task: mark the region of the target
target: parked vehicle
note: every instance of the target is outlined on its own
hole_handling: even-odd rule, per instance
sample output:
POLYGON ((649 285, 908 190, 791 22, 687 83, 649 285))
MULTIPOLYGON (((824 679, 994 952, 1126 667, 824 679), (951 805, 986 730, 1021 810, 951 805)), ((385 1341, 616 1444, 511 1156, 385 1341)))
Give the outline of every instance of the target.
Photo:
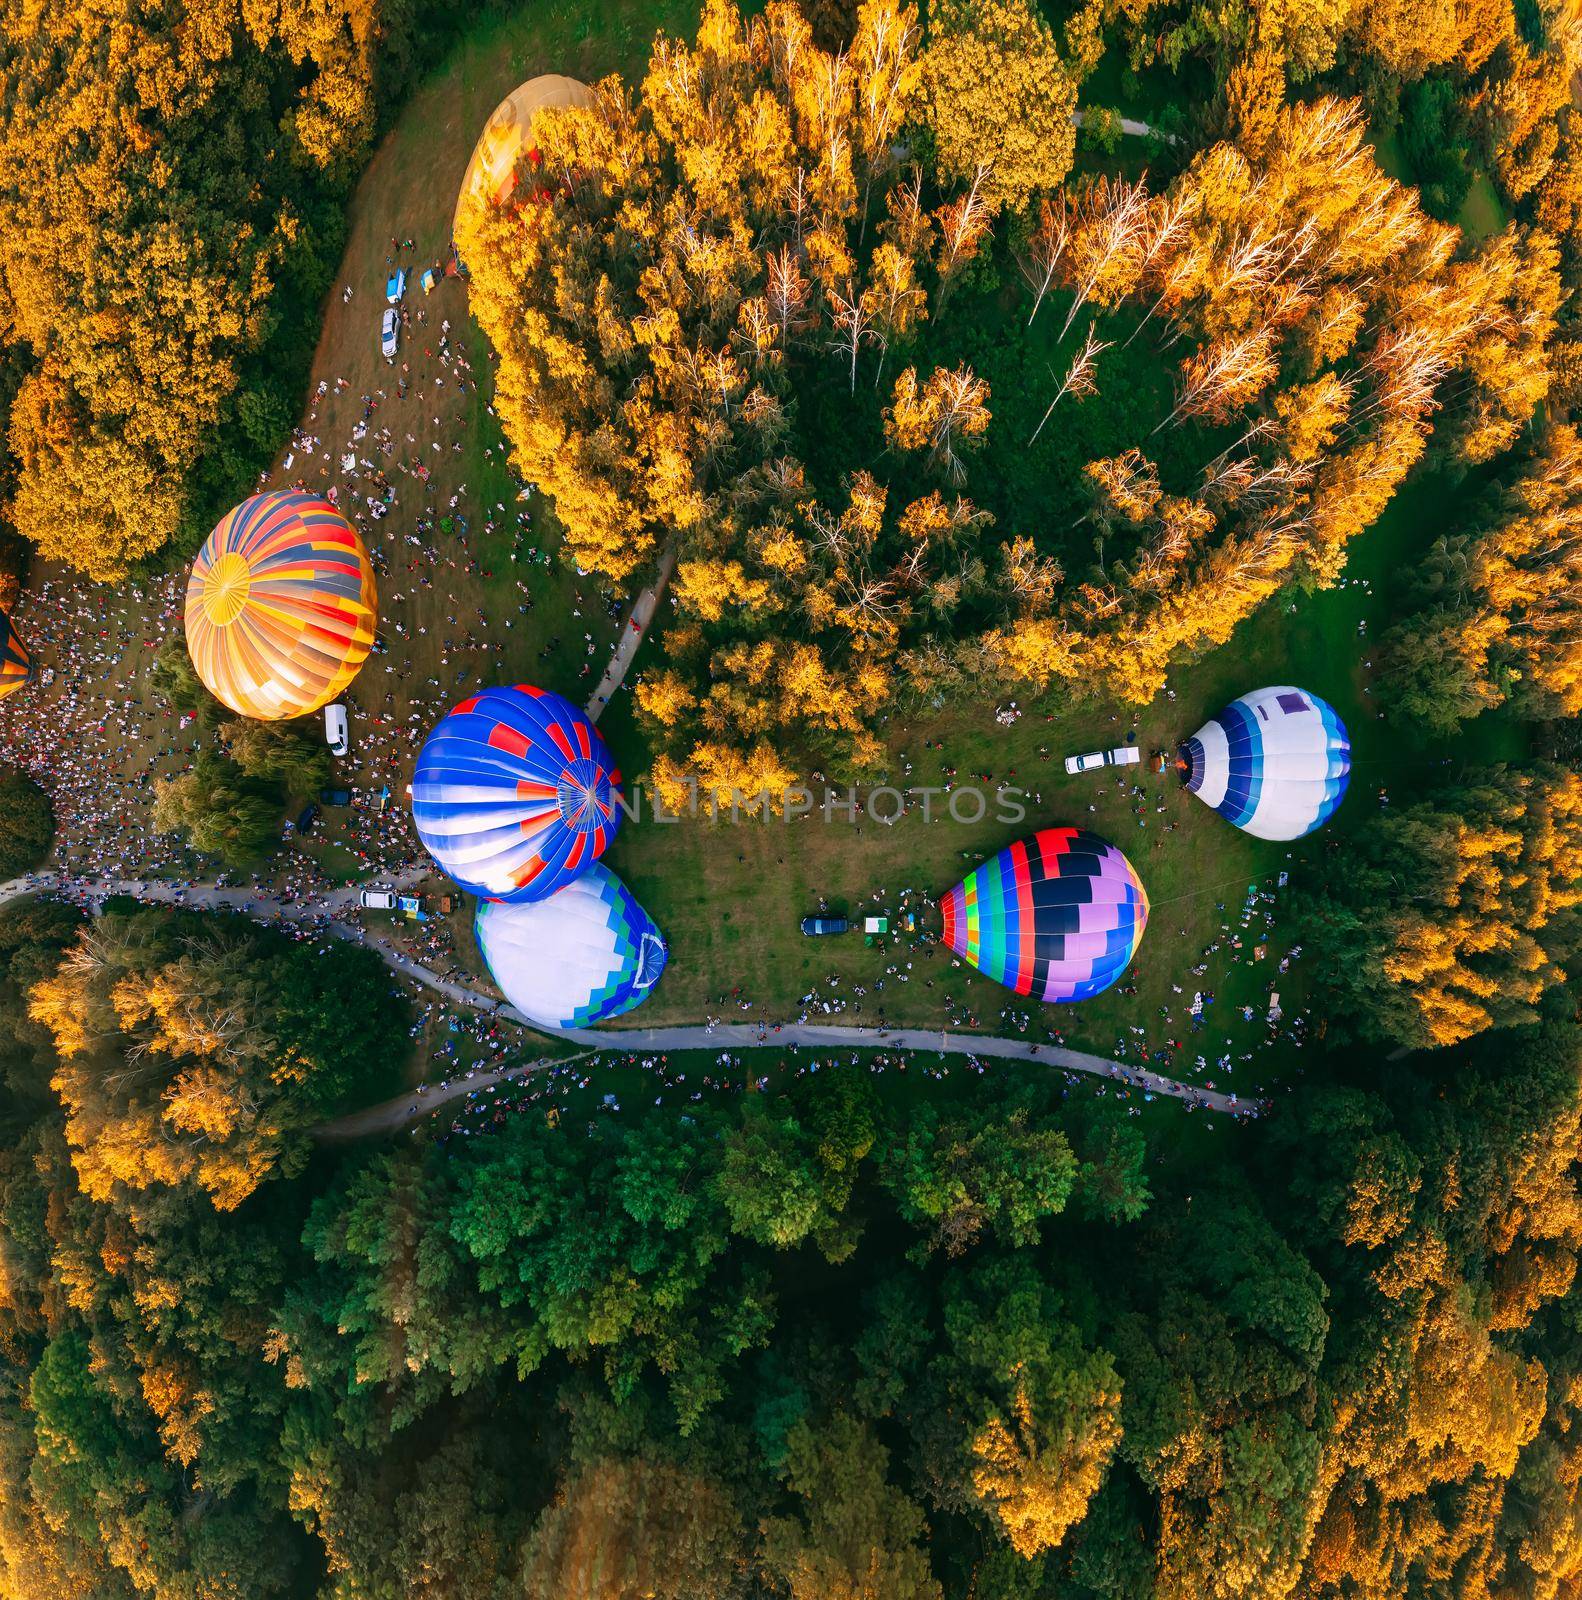
POLYGON ((1098 751, 1066 757, 1064 770, 1070 775, 1092 770, 1104 766, 1120 766, 1136 764, 1141 760, 1140 747, 1130 744, 1105 751, 1098 751))
POLYGON ((339 701, 325 707, 324 715, 326 741, 334 755, 342 757, 349 752, 349 727, 346 706, 339 701))
POLYGON ((802 933, 807 936, 816 936, 842 934, 848 931, 849 925, 848 920, 841 917, 815 916, 804 918, 800 924, 802 933))
POLYGON ((352 795, 350 790, 345 788, 334 787, 321 789, 319 793, 319 801, 324 805, 334 807, 349 807, 352 802, 352 795))
POLYGON ((389 911, 396 909, 397 895, 391 890, 365 889, 360 892, 359 903, 363 909, 389 911))
POLYGON ((399 332, 399 315, 393 308, 387 308, 382 317, 380 349, 382 354, 387 361, 393 362, 398 348, 399 332))
POLYGON ((298 816, 296 826, 299 834, 304 836, 310 834, 320 814, 320 808, 317 804, 309 803, 298 816))

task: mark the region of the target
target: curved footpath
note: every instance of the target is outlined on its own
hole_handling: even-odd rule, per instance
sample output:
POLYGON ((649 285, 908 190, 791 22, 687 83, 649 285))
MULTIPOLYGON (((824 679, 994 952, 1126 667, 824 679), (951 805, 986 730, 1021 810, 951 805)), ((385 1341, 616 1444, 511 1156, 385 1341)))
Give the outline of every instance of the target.
MULTIPOLYGON (((807 1049, 811 1050, 873 1048, 1024 1061, 1090 1074, 1206 1109, 1241 1116, 1259 1112, 1262 1103, 1175 1080, 1147 1069, 1045 1042, 934 1030, 812 1023, 722 1024, 651 1028, 567 1029, 556 1036, 585 1047, 581 1056, 542 1059, 457 1079, 443 1087, 427 1085, 313 1129, 320 1138, 347 1138, 391 1132, 466 1094, 598 1052, 649 1053, 688 1050, 807 1049)), ((125 894, 146 901, 200 908, 242 910, 264 922, 295 922, 354 906, 359 890, 354 887, 333 891, 308 905, 286 904, 252 889, 211 885, 180 886, 155 879, 64 881, 58 873, 40 872, 0 885, 0 904, 33 893, 63 890, 76 893, 96 910, 110 894, 125 894)), ((397 973, 460 1006, 526 1027, 535 1026, 513 1007, 444 977, 360 927, 331 917, 326 927, 333 935, 369 946, 397 973)))
POLYGON ((641 646, 654 619, 659 601, 666 589, 677 562, 678 546, 672 542, 661 555, 654 579, 638 596, 625 620, 609 664, 586 704, 585 711, 590 720, 596 723, 623 682, 627 671, 641 646))

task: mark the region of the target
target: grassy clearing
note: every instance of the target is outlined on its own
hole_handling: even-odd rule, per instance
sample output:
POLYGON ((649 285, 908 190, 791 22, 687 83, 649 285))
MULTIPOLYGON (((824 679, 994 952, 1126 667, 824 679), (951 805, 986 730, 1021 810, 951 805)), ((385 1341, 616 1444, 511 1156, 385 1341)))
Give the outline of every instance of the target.
MULTIPOLYGON (((764 1095, 776 1100, 794 1091, 796 1078, 816 1059, 822 1073, 859 1073, 867 1077, 880 1098, 891 1106, 925 1100, 935 1108, 974 1101, 981 1074, 961 1057, 919 1051, 904 1055, 871 1049, 794 1055, 764 1049, 741 1052, 727 1065, 712 1051, 671 1052, 663 1058, 664 1084, 652 1069, 615 1052, 575 1062, 576 1072, 549 1082, 539 1076, 478 1091, 472 1099, 447 1104, 429 1120, 412 1125, 406 1137, 446 1139, 457 1126, 481 1133, 523 1116, 548 1118, 570 1136, 581 1136, 609 1118, 666 1123, 687 1115, 698 1103, 714 1104, 724 1097, 764 1095)), ((1222 1153, 1230 1141, 1257 1136, 1251 1125, 1209 1115, 1185 1117, 1178 1101, 1163 1099, 1146 1100, 1139 1091, 1069 1074, 1063 1095, 1104 1097, 1122 1102, 1145 1130, 1169 1127, 1170 1139, 1150 1141, 1150 1160, 1158 1165, 1198 1163, 1207 1154, 1222 1153)), ((983 1068, 988 1076, 1060 1071, 1055 1067, 989 1062, 983 1068)))
MULTIPOLYGON (((798 932, 798 921, 825 900, 837 911, 896 913, 906 889, 936 897, 984 857, 1045 825, 1089 825, 1128 852, 1150 892, 1153 913, 1125 994, 1118 987, 1078 1008, 1044 1008, 1035 1026, 1059 1027, 1073 1046, 1108 1053, 1131 1025, 1145 1026, 1150 1048, 1176 1037, 1187 1044, 1170 1071, 1229 1048, 1236 1054, 1262 1044, 1268 989, 1276 986, 1288 1016, 1304 998, 1301 964, 1279 976, 1277 960, 1301 935, 1279 912, 1263 960, 1254 960, 1266 904, 1245 930, 1241 914, 1246 888, 1289 870, 1294 884, 1317 871, 1386 792, 1396 798, 1456 765, 1520 759, 1525 749, 1520 726, 1499 716, 1478 719, 1450 749, 1415 741, 1378 718, 1364 665, 1420 552, 1447 524, 1472 487, 1431 476, 1415 479, 1353 551, 1346 582, 1338 589, 1274 602, 1243 626, 1226 647, 1173 675, 1174 700, 1162 697, 1135 717, 1100 703, 1054 712, 1030 711, 1009 730, 993 722, 993 707, 915 723, 891 736, 892 782, 941 784, 941 764, 956 766, 960 783, 979 771, 1034 792, 1025 822, 963 825, 943 813, 927 824, 915 812, 890 828, 873 822, 680 820, 625 828, 610 860, 665 929, 672 946, 667 974, 632 1025, 685 1021, 703 1014, 788 1016, 815 987, 854 1000, 855 985, 867 987, 860 1020, 944 1026, 951 1008, 972 1010, 985 1031, 1014 1026, 1015 997, 935 950, 867 947, 859 934, 809 940, 798 932), (1296 682, 1334 702, 1352 733, 1355 766, 1348 801, 1330 830, 1292 846, 1257 841, 1231 827, 1182 790, 1175 777, 1105 771, 1068 778, 1060 762, 1067 753, 1112 745, 1134 727, 1144 750, 1168 750, 1235 694, 1275 682, 1296 682), (1218 995, 1208 1035, 1188 1033, 1184 999, 1205 986, 1218 995), (1243 941, 1239 951, 1224 943, 1201 977, 1190 970, 1221 935, 1243 941), (907 982, 886 969, 911 961, 907 982), (944 741, 944 753, 923 749, 923 740, 944 741), (1256 1008, 1251 1023, 1238 1014, 1244 1003, 1256 1008)), ((1301 1059, 1283 1046, 1260 1057, 1255 1080, 1264 1087, 1299 1067, 1301 1059)), ((620 707, 608 730, 627 764, 642 738, 620 707)))

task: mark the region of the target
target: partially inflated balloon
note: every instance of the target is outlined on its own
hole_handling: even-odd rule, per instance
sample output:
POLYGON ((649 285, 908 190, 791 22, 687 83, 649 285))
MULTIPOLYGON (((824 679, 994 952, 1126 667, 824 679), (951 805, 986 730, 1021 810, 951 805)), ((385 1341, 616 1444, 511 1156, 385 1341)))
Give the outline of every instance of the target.
POLYGON ((942 899, 944 944, 988 976, 1020 993, 1045 1001, 1079 1001, 1100 993, 1118 978, 1134 955, 1146 926, 1149 908, 1148 896, 1130 862, 1117 848, 1086 830, 1065 827, 1045 830, 1004 850, 971 873, 942 899))
POLYGON ((512 1005, 537 1024, 554 1029, 584 1026, 630 1011, 645 1000, 664 968, 668 949, 657 927, 619 879, 599 862, 547 900, 526 904, 480 903, 475 920, 476 939, 492 977, 512 1005))
POLYGON ((377 619, 375 576, 363 541, 334 506, 315 496, 294 492, 273 492, 249 498, 225 516, 202 546, 189 579, 185 616, 187 642, 196 672, 211 692, 231 710, 258 720, 277 720, 308 714, 333 701, 357 675, 373 643, 377 619))
POLYGON ((31 663, 9 616, 0 611, 0 699, 29 682, 32 676, 31 663))
POLYGON ((1259 838, 1280 841, 1296 840, 1326 823, 1344 798, 1350 772, 1350 746, 1346 728, 1332 707, 1317 696, 1292 686, 1258 689, 1229 704, 1181 747, 1187 788, 1236 826, 1259 838))
POLYGON ((603 853, 619 826, 619 774, 603 740, 584 713, 560 695, 526 686, 488 689, 460 704, 436 725, 419 754, 411 790, 414 821, 421 840, 442 869, 462 887, 479 896, 510 901, 543 900, 572 881, 603 853))
POLYGON ((492 113, 471 154, 453 215, 452 239, 460 239, 466 220, 492 204, 504 204, 516 190, 518 166, 525 154, 534 159, 531 143, 533 123, 540 109, 587 105, 591 93, 585 84, 567 77, 546 73, 519 85, 492 113))

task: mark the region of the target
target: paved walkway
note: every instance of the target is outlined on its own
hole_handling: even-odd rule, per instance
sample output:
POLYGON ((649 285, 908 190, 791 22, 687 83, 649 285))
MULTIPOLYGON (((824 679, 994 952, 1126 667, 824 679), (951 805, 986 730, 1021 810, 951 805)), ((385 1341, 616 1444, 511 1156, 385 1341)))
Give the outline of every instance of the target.
MULTIPOLYGON (((944 1031, 832 1024, 786 1023, 779 1030, 760 1024, 685 1025, 657 1028, 567 1029, 555 1036, 594 1052, 780 1049, 830 1050, 876 1048, 1025 1061, 1081 1072, 1224 1113, 1243 1115, 1260 1108, 1231 1094, 1178 1081, 1137 1066, 1043 1042, 944 1031)), ((56 889, 74 891, 96 909, 112 894, 130 894, 144 901, 200 908, 241 910, 263 922, 292 923, 352 907, 359 892, 354 886, 333 892, 310 904, 283 904, 254 889, 208 885, 182 886, 158 880, 63 880, 57 873, 38 873, 0 885, 0 905, 25 894, 56 889)), ((351 1137, 394 1130, 469 1092, 540 1070, 552 1062, 547 1058, 457 1080, 443 1089, 427 1086, 314 1129, 322 1137, 351 1137)), ((375 931, 332 917, 324 926, 334 936, 367 945, 399 975, 445 997, 455 1005, 545 1034, 513 1007, 446 977, 391 945, 375 931)))
MULTIPOLYGON (((1120 120, 1120 126, 1123 133, 1134 136, 1154 136, 1166 143, 1173 144, 1178 142, 1177 137, 1142 121, 1122 116, 1120 120)), ((1081 129, 1086 123, 1088 114, 1082 110, 1072 112, 1071 119, 1074 125, 1081 129)))
POLYGON ((1234 1096, 1178 1082, 1155 1073, 1061 1047, 1015 1039, 916 1030, 834 1025, 788 1024, 777 1031, 752 1025, 682 1026, 652 1029, 567 1030, 565 1037, 590 1047, 573 1056, 542 1059, 456 1079, 443 1086, 429 1085, 318 1126, 310 1131, 320 1139, 349 1139, 391 1133, 467 1095, 503 1082, 523 1080, 552 1066, 614 1051, 645 1054, 696 1049, 742 1051, 756 1048, 827 1050, 874 1048, 1025 1061, 1100 1076, 1155 1094, 1180 1099, 1195 1106, 1239 1116, 1259 1110, 1258 1105, 1241 1103, 1234 1096))
POLYGON ((585 707, 588 717, 596 723, 621 684, 654 619, 658 603, 666 588, 677 561, 677 545, 673 543, 662 553, 653 582, 640 593, 625 623, 608 667, 585 707))

